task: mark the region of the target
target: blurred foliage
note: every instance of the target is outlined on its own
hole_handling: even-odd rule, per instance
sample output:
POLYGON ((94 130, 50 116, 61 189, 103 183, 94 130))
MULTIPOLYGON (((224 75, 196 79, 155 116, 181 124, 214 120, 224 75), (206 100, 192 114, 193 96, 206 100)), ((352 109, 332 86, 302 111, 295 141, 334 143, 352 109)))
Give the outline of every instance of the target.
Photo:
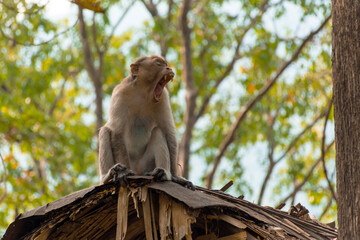
MULTIPOLYGON (((3 231, 17 214, 45 204, 70 193, 97 183, 96 151, 97 147, 94 108, 94 90, 84 68, 82 49, 77 26, 69 24, 70 20, 54 21, 46 17, 46 6, 35 1, 15 0, 1 0, 0 5, 0 151, 5 169, 1 167, 0 212, 0 227, 3 231)), ((257 15, 262 2, 257 0, 235 1, 200 0, 195 2, 189 15, 190 19, 194 78, 200 92, 199 101, 210 92, 214 94, 204 114, 194 128, 191 161, 192 176, 202 179, 211 167, 218 148, 234 119, 235 115, 248 100, 254 97, 266 82, 297 49, 305 37, 330 14, 330 0, 269 1, 269 6, 261 21, 257 22, 245 36, 239 51, 240 57, 231 73, 219 87, 214 87, 216 81, 224 72, 234 53, 236 42, 242 35, 251 18, 257 15), (294 26, 283 24, 291 20, 294 26), (298 18, 291 16, 295 11, 298 18)), ((298 134, 327 109, 331 95, 331 37, 330 26, 326 26, 305 49, 265 97, 255 105, 236 134, 237 138, 226 153, 225 158, 216 174, 215 185, 219 188, 231 179, 235 181, 233 193, 245 195, 245 199, 258 198, 261 186, 246 178, 246 172, 257 170, 261 179, 255 182, 262 182, 270 163, 269 158, 279 159, 298 134), (249 169, 250 161, 255 167, 249 169), (257 154, 250 154, 252 148, 257 154)), ((109 98, 112 90, 127 73, 130 62, 139 55, 160 54, 160 41, 167 45, 167 59, 176 71, 176 80, 169 86, 176 125, 180 136, 184 130, 182 121, 185 107, 184 86, 181 80, 181 38, 178 28, 178 20, 181 1, 175 0, 173 4, 169 20, 167 14, 167 1, 159 1, 163 10, 154 19, 148 18, 141 27, 116 34, 111 38, 109 48, 104 57, 103 86, 105 104, 109 98)), ((265 194, 267 201, 275 205, 292 191, 307 175, 320 156, 324 122, 322 118, 303 134, 275 168, 265 194)), ((330 200, 330 207, 321 220, 333 220, 336 213, 336 203, 332 200, 320 162, 315 167, 308 181, 298 193, 302 196, 288 201, 302 201, 306 195, 310 205, 317 207, 319 216, 330 200)), ((100 45, 106 42, 112 28, 109 13, 111 9, 124 9, 131 1, 107 1, 100 5, 98 1, 80 1, 76 3, 95 3, 89 9, 102 12, 97 14, 87 10, 85 15, 89 33, 94 22, 97 28, 96 41, 100 45)), ((325 154, 331 178, 334 182, 334 147, 325 154)), ((328 125, 326 144, 333 140, 333 115, 331 111, 328 125)), ((90 42, 94 55, 96 47, 92 38, 90 42)))

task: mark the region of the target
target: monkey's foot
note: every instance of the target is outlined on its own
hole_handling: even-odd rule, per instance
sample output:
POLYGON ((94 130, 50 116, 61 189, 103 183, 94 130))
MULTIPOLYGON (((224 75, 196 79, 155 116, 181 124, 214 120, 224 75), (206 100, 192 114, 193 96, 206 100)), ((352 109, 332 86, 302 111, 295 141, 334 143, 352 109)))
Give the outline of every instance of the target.
POLYGON ((191 182, 186 179, 185 178, 172 176, 172 181, 181 185, 185 187, 194 191, 195 191, 195 186, 191 183, 193 182, 191 182))
POLYGON ((110 182, 121 182, 119 183, 123 186, 125 186, 128 184, 127 180, 127 176, 133 176, 134 174, 134 172, 128 169, 124 166, 118 163, 112 167, 104 178, 103 182, 105 183, 110 182))
POLYGON ((171 176, 169 172, 162 168, 155 168, 152 172, 148 173, 146 173, 146 175, 151 176, 153 176, 155 181, 164 181, 171 180, 171 176))

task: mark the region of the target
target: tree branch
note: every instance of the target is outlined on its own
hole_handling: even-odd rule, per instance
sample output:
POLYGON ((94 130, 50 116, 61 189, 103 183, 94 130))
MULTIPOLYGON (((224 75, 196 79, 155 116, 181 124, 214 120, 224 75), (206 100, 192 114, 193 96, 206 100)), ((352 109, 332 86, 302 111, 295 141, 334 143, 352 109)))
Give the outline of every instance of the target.
MULTIPOLYGON (((267 186, 267 184, 270 178, 274 168, 277 163, 274 160, 274 150, 276 146, 276 144, 273 135, 274 130, 273 127, 275 123, 275 121, 280 111, 281 107, 281 105, 279 105, 275 112, 274 116, 271 119, 269 126, 269 132, 268 136, 269 150, 268 156, 269 164, 266 175, 263 181, 258 199, 258 205, 260 205, 267 186)), ((268 112, 270 116, 270 108, 268 112)))
POLYGON ((235 139, 235 135, 236 131, 240 125, 240 123, 244 120, 248 113, 257 102, 261 100, 261 99, 271 88, 277 81, 284 71, 297 59, 301 52, 308 42, 312 40, 314 36, 322 30, 331 17, 332 16, 328 16, 325 20, 318 28, 318 29, 310 33, 307 37, 302 43, 297 50, 293 55, 290 60, 284 63, 281 68, 277 71, 276 75, 271 79, 261 88, 256 96, 248 102, 245 105, 238 113, 235 120, 231 126, 229 131, 219 148, 218 152, 214 160, 214 164, 212 169, 206 178, 206 186, 211 189, 214 175, 225 152, 230 145, 235 139))
MULTIPOLYGON (((207 49, 207 46, 203 48, 199 55, 199 57, 202 69, 202 79, 198 89, 203 89, 205 84, 208 82, 208 67, 206 63, 205 57, 208 47, 207 49)), ((195 121, 197 121, 199 117, 197 115, 195 121)))
POLYGON ((3 177, 1 180, 3 183, 4 181, 4 190, 0 196, 0 202, 6 197, 7 193, 7 188, 6 184, 7 178, 7 173, 3 157, 2 156, 0 152, 0 156, 3 168, 4 168, 4 172, 3 177))
POLYGON ((172 16, 172 11, 171 13, 173 6, 173 0, 168 0, 168 8, 167 19, 167 23, 170 24, 172 16))
POLYGON ((310 129, 324 116, 327 110, 325 111, 324 111, 318 116, 300 132, 290 143, 287 148, 284 152, 275 162, 278 163, 283 159, 296 144, 301 137, 310 129))
POLYGON ((82 44, 84 55, 85 67, 87 70, 90 76, 91 80, 93 80, 93 76, 96 76, 96 72, 95 67, 93 61, 93 57, 91 53, 90 45, 88 39, 87 30, 86 32, 86 27, 83 15, 83 11, 81 7, 79 7, 79 23, 80 37, 82 44))
POLYGON ((263 196, 265 192, 266 187, 271 175, 276 164, 272 161, 270 161, 265 178, 264 179, 262 184, 260 193, 259 195, 257 204, 260 205, 261 205, 263 197, 263 196))
POLYGON ((99 67, 98 71, 96 70, 91 52, 90 46, 85 23, 83 15, 82 9, 79 5, 79 12, 78 14, 79 22, 80 38, 84 54, 84 58, 85 68, 88 74, 90 79, 93 83, 95 90, 96 100, 95 98, 96 108, 96 131, 97 133, 103 124, 102 98, 103 100, 102 79, 102 67, 103 57, 102 53, 99 57, 99 67))
MULTIPOLYGON (((168 49, 168 45, 167 43, 169 39, 168 34, 165 30, 164 35, 164 37, 159 39, 159 43, 161 52, 161 57, 162 55, 165 59, 167 54, 168 49)), ((168 0, 168 9, 167 16, 165 24, 166 24, 166 29, 170 28, 171 26, 172 11, 173 5, 173 0, 168 0)))
POLYGON ((294 138, 288 146, 283 155, 276 160, 272 160, 274 159, 269 157, 270 163, 269 167, 268 168, 267 174, 263 182, 261 190, 258 201, 259 206, 260 205, 262 201, 263 194, 265 191, 266 186, 267 182, 270 178, 271 175, 274 168, 290 151, 307 131, 311 129, 325 114, 325 112, 327 112, 327 108, 326 111, 325 111, 324 111, 309 124, 294 138))
POLYGON ((212 89, 204 98, 203 102, 197 114, 196 115, 195 121, 197 121, 204 113, 212 97, 216 91, 215 91, 218 87, 223 81, 231 72, 236 62, 241 58, 240 55, 239 50, 242 44, 244 38, 247 33, 258 21, 261 17, 266 11, 267 9, 266 7, 269 1, 270 0, 265 0, 263 4, 261 5, 260 9, 260 13, 254 18, 253 18, 249 24, 244 30, 240 37, 238 38, 233 57, 232 59, 226 68, 224 72, 215 82, 215 84, 212 89))
MULTIPOLYGON (((307 174, 304 178, 302 182, 296 186, 295 187, 292 193, 291 193, 286 197, 282 200, 279 202, 285 202, 292 197, 299 191, 301 190, 301 189, 309 179, 311 176, 316 167, 321 161, 321 155, 312 166, 307 174)), ((334 143, 334 141, 333 141, 326 147, 325 152, 326 154, 331 148, 334 143)))
POLYGON ((93 12, 92 25, 92 38, 94 46, 98 55, 100 56, 102 55, 101 52, 100 48, 97 42, 97 38, 96 23, 95 16, 96 12, 93 12))
POLYGON ((329 117, 333 103, 333 98, 331 98, 327 111, 324 122, 323 134, 321 148, 321 159, 325 176, 328 184, 329 189, 331 192, 332 196, 335 200, 337 203, 337 197, 334 189, 328 176, 328 172, 326 167, 325 156, 326 132, 326 128, 329 117))
POLYGON ((41 189, 41 193, 44 194, 46 191, 47 182, 46 167, 46 163, 45 159, 37 159, 33 153, 31 153, 31 159, 32 159, 35 166, 35 168, 37 172, 38 176, 42 183, 41 189))
POLYGON ((141 0, 144 4, 145 6, 148 10, 152 16, 154 18, 158 16, 158 12, 157 7, 153 2, 152 0, 149 0, 149 2, 144 1, 146 0, 141 0))
POLYGON ((111 31, 109 36, 105 42, 105 43, 101 52, 106 52, 106 50, 107 50, 112 38, 114 35, 117 28, 123 20, 128 12, 131 8, 135 2, 136 1, 132 1, 117 21, 111 31))
POLYGON ((326 206, 318 219, 320 222, 321 220, 325 215, 330 208, 332 204, 333 200, 333 199, 332 195, 329 199, 329 200, 326 206))
POLYGON ((191 140, 192 136, 192 130, 195 123, 194 118, 194 113, 196 106, 196 99, 198 92, 195 86, 193 76, 193 65, 191 53, 192 53, 191 44, 191 37, 190 39, 191 30, 188 25, 188 20, 187 15, 191 7, 191 0, 184 0, 181 8, 181 12, 179 20, 180 22, 180 27, 182 36, 181 57, 183 67, 182 74, 182 80, 185 84, 186 94, 186 108, 184 116, 185 130, 182 137, 179 147, 179 162, 183 169, 183 174, 185 178, 188 178, 189 167, 190 145, 191 140))
POLYGON ((41 42, 37 43, 31 42, 33 43, 26 43, 20 42, 15 38, 9 36, 5 34, 2 28, 0 26, 0 32, 2 36, 9 40, 13 41, 14 44, 18 44, 20 45, 29 47, 38 46, 44 45, 54 40, 61 35, 65 34, 66 33, 72 29, 77 25, 78 21, 78 18, 73 25, 61 32, 54 34, 54 35, 51 39, 41 42))
POLYGON ((59 95, 57 95, 52 104, 48 112, 48 115, 51 116, 52 116, 57 104, 59 100, 63 97, 64 91, 66 80, 66 78, 64 78, 64 81, 62 85, 61 86, 61 87, 59 95))

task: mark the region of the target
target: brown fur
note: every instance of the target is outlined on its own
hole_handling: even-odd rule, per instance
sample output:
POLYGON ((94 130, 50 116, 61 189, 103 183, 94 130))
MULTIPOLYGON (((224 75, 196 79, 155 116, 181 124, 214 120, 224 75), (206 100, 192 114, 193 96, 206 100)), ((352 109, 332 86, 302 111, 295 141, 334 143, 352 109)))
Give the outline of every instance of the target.
POLYGON ((171 110, 168 91, 164 85, 160 99, 156 93, 157 84, 166 76, 172 79, 174 75, 172 69, 168 67, 165 59, 157 56, 139 58, 137 61, 130 65, 131 69, 131 75, 122 80, 120 84, 115 87, 112 94, 108 122, 100 129, 99 138, 99 161, 100 177, 102 183, 121 178, 125 181, 127 175, 137 174, 142 175, 150 173, 161 180, 171 180, 172 176, 176 177, 177 159, 177 150, 176 131, 171 110))

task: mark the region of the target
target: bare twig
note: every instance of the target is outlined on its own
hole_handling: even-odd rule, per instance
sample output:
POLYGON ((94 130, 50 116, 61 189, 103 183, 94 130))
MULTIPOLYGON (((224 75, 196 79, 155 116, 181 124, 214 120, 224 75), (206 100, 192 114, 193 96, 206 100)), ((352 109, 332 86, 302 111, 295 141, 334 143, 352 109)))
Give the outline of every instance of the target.
POLYGON ((4 190, 0 196, 0 202, 6 197, 7 193, 7 188, 6 184, 7 178, 7 173, 5 165, 4 160, 1 153, 0 152, 0 156, 3 168, 4 168, 4 171, 3 178, 0 180, 4 182, 4 190))
POLYGON ((283 202, 279 204, 274 208, 280 210, 287 204, 283 202))
MULTIPOLYGON (((206 41, 206 42, 202 47, 202 49, 199 55, 202 71, 202 76, 201 81, 198 87, 199 91, 203 89, 204 89, 205 84, 208 82, 208 65, 206 61, 206 55, 209 49, 209 45, 210 47, 215 41, 213 38, 206 36, 206 31, 208 28, 208 26, 207 21, 204 21, 203 24, 204 38, 206 41)), ((216 30, 214 33, 215 35, 219 34, 216 30)), ((203 11, 202 8, 198 11, 203 11)), ((199 117, 196 117, 196 122, 198 118, 199 117)))
POLYGON ((277 81, 282 74, 298 57, 307 43, 311 41, 315 35, 321 31, 330 19, 331 15, 324 20, 324 21, 318 28, 318 29, 310 33, 307 37, 298 48, 296 52, 292 56, 289 60, 284 63, 277 72, 275 76, 271 79, 259 90, 258 94, 243 106, 236 116, 236 119, 231 126, 229 131, 220 145, 218 152, 214 160, 214 164, 212 169, 206 178, 206 186, 211 189, 214 176, 216 171, 223 156, 227 149, 230 145, 235 139, 235 135, 236 131, 240 125, 247 115, 247 114, 257 102, 261 100, 262 98, 271 88, 277 81))
MULTIPOLYGON (((192 131, 195 124, 205 110, 207 105, 210 100, 211 96, 206 97, 198 113, 196 113, 197 102, 196 101, 199 94, 199 90, 194 84, 191 53, 191 41, 190 36, 191 30, 188 25, 187 20, 187 14, 191 6, 191 1, 185 0, 181 7, 181 13, 179 19, 183 42, 181 51, 182 57, 182 64, 184 67, 182 76, 186 91, 186 110, 184 115, 185 129, 179 145, 179 162, 184 168, 184 177, 188 176, 188 168, 190 156, 190 145, 192 137, 192 131)), ((217 79, 214 88, 216 88, 226 77, 231 71, 235 63, 239 57, 239 49, 243 38, 248 30, 245 29, 242 36, 239 39, 235 50, 233 59, 226 68, 224 73, 217 79)), ((264 0, 266 4, 269 0, 264 0)), ((250 29, 252 25, 248 27, 250 29)))
POLYGON ((233 181, 232 180, 230 181, 219 190, 223 192, 224 192, 233 185, 233 181))
POLYGON ((214 85, 207 95, 204 96, 204 101, 203 99, 202 104, 197 114, 196 115, 195 121, 196 121, 202 116, 206 109, 209 103, 211 98, 216 91, 215 91, 218 87, 231 72, 235 64, 241 57, 239 51, 240 48, 242 44, 244 38, 249 30, 258 22, 261 17, 266 11, 269 0, 265 0, 261 6, 260 8, 260 12, 256 17, 251 20, 249 24, 243 31, 240 37, 238 38, 233 57, 229 64, 227 66, 223 74, 216 80, 214 85))
POLYGON ((91 53, 90 46, 86 29, 85 22, 83 16, 83 11, 81 7, 79 7, 79 21, 80 37, 83 47, 85 64, 85 68, 86 68, 90 76, 91 79, 93 77, 91 76, 96 76, 96 72, 95 67, 93 61, 93 57, 91 53))
MULTIPOLYGON (((163 35, 164 33, 164 37, 159 39, 159 43, 161 51, 161 57, 162 55, 165 59, 168 51, 168 43, 167 43, 169 39, 169 35, 166 30, 165 32, 164 30, 163 35)), ((168 7, 167 16, 165 24, 166 24, 166 29, 167 29, 171 28, 172 24, 171 25, 172 13, 173 5, 173 0, 168 0, 168 7)))
POLYGON ((277 163, 274 160, 274 150, 276 146, 276 144, 273 135, 274 130, 273 127, 275 123, 275 121, 279 113, 281 108, 281 103, 276 110, 274 116, 271 117, 271 120, 269 126, 269 132, 268 136, 269 150, 268 156, 269 164, 266 175, 264 179, 262 184, 260 193, 258 199, 258 205, 260 205, 262 201, 263 195, 264 195, 267 184, 270 178, 274 168, 277 163))
POLYGON ((325 155, 326 129, 327 124, 331 110, 333 103, 333 98, 331 98, 327 111, 324 122, 323 134, 321 148, 321 159, 325 176, 326 180, 327 180, 328 186, 331 192, 332 196, 335 200, 337 203, 337 197, 334 189, 328 176, 327 167, 326 169, 325 155))
POLYGON ((93 83, 95 90, 96 100, 95 98, 96 108, 96 127, 97 131, 102 127, 103 121, 103 110, 102 101, 103 97, 102 80, 102 69, 103 55, 99 55, 99 68, 97 71, 93 61, 93 57, 91 51, 88 36, 84 19, 83 14, 83 10, 79 5, 79 10, 78 14, 79 24, 80 38, 82 45, 84 56, 85 68, 90 78, 93 83))
POLYGON ((281 161, 291 150, 296 144, 301 137, 310 129, 324 116, 326 112, 324 111, 309 124, 292 140, 284 152, 275 162, 277 163, 281 161))
POLYGON ((261 186, 261 190, 258 199, 257 204, 260 205, 261 205, 262 201, 265 191, 268 181, 269 181, 276 163, 273 162, 275 161, 270 161, 269 165, 267 169, 266 175, 261 186))
POLYGON ((174 0, 168 0, 168 8, 167 19, 167 23, 170 24, 172 16, 173 1, 174 0))
MULTIPOLYGON (((202 79, 200 84, 198 88, 199 90, 204 88, 204 86, 208 81, 208 67, 206 63, 205 56, 208 49, 207 45, 203 47, 202 51, 200 52, 199 57, 202 69, 202 79)), ((195 118, 198 119, 198 117, 195 118)))
MULTIPOLYGON (((141 0, 153 18, 154 21, 160 21, 164 20, 165 24, 165 29, 170 29, 168 28, 172 27, 171 23, 173 4, 174 6, 174 1, 172 0, 168 0, 168 7, 167 16, 163 18, 159 15, 157 7, 157 4, 154 4, 152 0, 148 1, 144 0, 141 0)), ((161 56, 166 57, 168 50, 168 45, 167 43, 169 39, 167 31, 165 31, 160 34, 156 33, 155 38, 159 45, 160 46, 161 56)))
POLYGON ((333 199, 332 195, 330 198, 329 196, 329 200, 323 211, 318 219, 320 222, 321 220, 325 215, 330 208, 332 204, 333 200, 333 199))
POLYGON ((296 196, 298 192, 294 193, 295 194, 291 197, 291 201, 290 205, 293 206, 294 206, 296 196))
POLYGON ((52 116, 58 102, 63 96, 65 87, 66 79, 65 77, 64 80, 61 86, 60 92, 56 97, 53 102, 48 112, 48 115, 51 116, 52 116))
MULTIPOLYGON (((282 200, 279 202, 285 202, 289 199, 293 197, 296 193, 300 191, 301 189, 309 179, 311 176, 313 172, 317 166, 321 161, 321 155, 315 162, 312 166, 307 174, 304 178, 302 182, 295 186, 293 192, 291 193, 286 197, 282 200)), ((325 152, 326 154, 331 148, 334 143, 334 141, 333 141, 326 147, 325 152)))
POLYGON ((97 35, 96 26, 96 22, 95 15, 96 17, 96 12, 93 13, 92 24, 92 38, 94 46, 98 55, 101 56, 101 51, 97 41, 97 35))
POLYGON ((2 28, 0 26, 0 33, 1 33, 3 37, 7 38, 7 39, 12 41, 16 44, 18 44, 24 46, 30 47, 35 46, 40 46, 48 43, 52 41, 61 35, 65 34, 66 33, 72 29, 77 25, 78 21, 78 18, 73 25, 61 32, 57 33, 50 39, 42 42, 36 43, 26 43, 20 42, 15 38, 9 36, 5 34, 2 28))
POLYGON ((110 34, 105 42, 104 46, 103 47, 102 52, 105 52, 107 50, 111 40, 114 35, 117 28, 123 20, 128 12, 131 8, 135 2, 136 1, 132 1, 129 5, 124 11, 123 13, 117 21, 113 27, 110 33, 110 34))
POLYGON ((320 119, 324 116, 327 109, 324 111, 318 116, 300 132, 290 143, 287 148, 284 152, 277 160, 272 160, 274 159, 269 157, 270 162, 267 171, 267 173, 261 187, 261 189, 258 200, 258 204, 260 205, 262 201, 263 195, 265 191, 268 182, 273 171, 275 166, 285 157, 296 144, 306 132, 312 128, 320 119))
POLYGON ((152 0, 148 0, 150 1, 148 2, 144 0, 140 0, 144 3, 145 6, 148 10, 152 16, 154 18, 158 16, 158 12, 157 7, 153 2, 152 0))

